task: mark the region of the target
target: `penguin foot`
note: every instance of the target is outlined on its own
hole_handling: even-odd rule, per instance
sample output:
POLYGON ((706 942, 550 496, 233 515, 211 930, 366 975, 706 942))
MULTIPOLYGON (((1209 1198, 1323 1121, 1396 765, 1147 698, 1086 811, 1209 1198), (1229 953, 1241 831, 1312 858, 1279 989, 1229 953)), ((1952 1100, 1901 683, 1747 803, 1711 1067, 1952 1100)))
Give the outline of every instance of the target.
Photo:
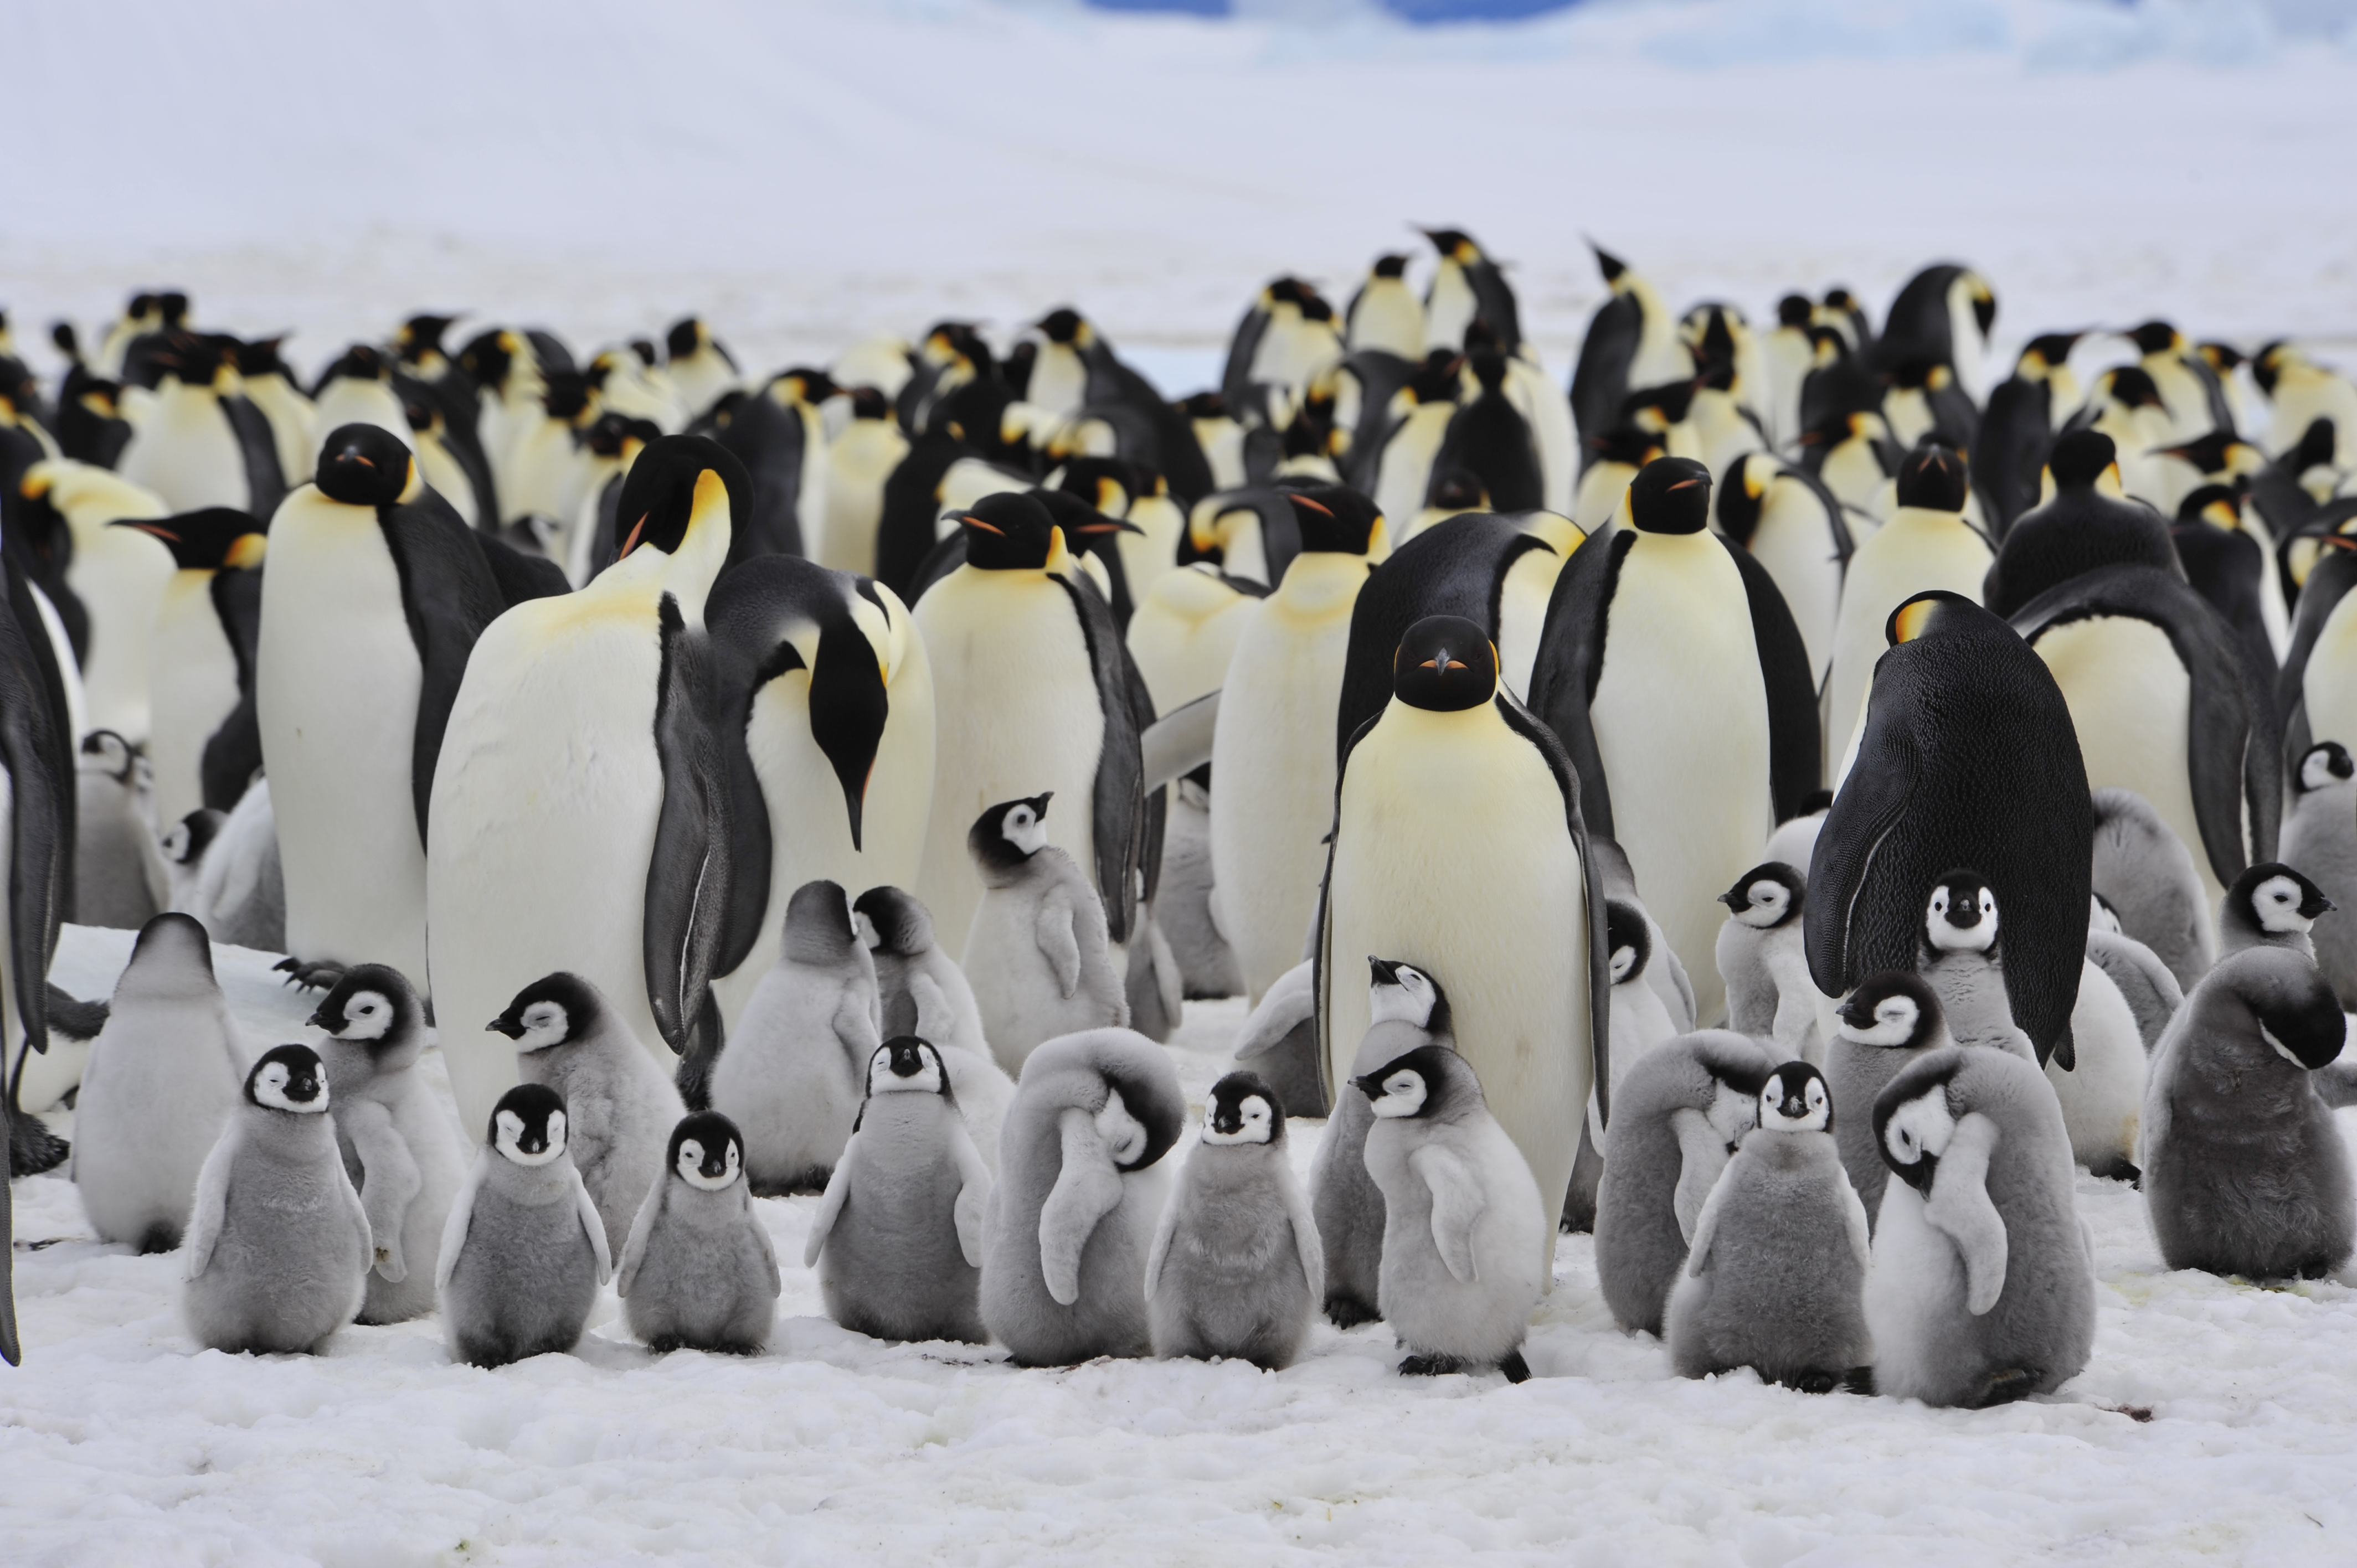
POLYGON ((1431 1377, 1455 1374, 1466 1369, 1466 1363, 1458 1357, 1437 1355, 1411 1355, 1403 1360, 1397 1369, 1400 1375, 1431 1377))
POLYGON ((1827 1370, 1809 1369, 1777 1380, 1783 1386, 1806 1394, 1828 1394, 1843 1384, 1843 1375, 1827 1370))
POLYGON ((17 1110, 9 1115, 9 1171, 12 1178, 38 1175, 53 1169, 65 1162, 71 1149, 69 1142, 55 1135, 37 1116, 17 1110))
POLYGON ((307 961, 289 956, 273 966, 274 972, 288 973, 286 984, 307 990, 330 990, 341 981, 346 972, 346 966, 328 961, 307 961))
POLYGON ((2140 1189, 2140 1169, 2123 1156, 2115 1155, 2090 1165, 2090 1174, 2099 1178, 2126 1181, 2134 1187, 2140 1189))
POLYGON ((1843 1377, 1843 1386, 1846 1391, 1866 1397, 1874 1397, 1878 1391, 1875 1371, 1873 1366, 1862 1366, 1851 1369, 1843 1377))
POLYGON ((1532 1374, 1521 1349, 1515 1349, 1500 1362, 1499 1369, 1510 1384, 1518 1384, 1529 1380, 1532 1374))
POLYGON ((1976 1395, 1964 1403, 1968 1409, 1986 1409, 2017 1401, 2035 1391, 2039 1378, 2036 1372, 2024 1369, 2012 1369, 1994 1374, 1984 1383, 1976 1395))
POLYGON ((1323 1306, 1326 1316, 1338 1328, 1348 1329, 1376 1319, 1380 1315, 1375 1307, 1355 1296, 1347 1294, 1331 1294, 1327 1297, 1323 1306))

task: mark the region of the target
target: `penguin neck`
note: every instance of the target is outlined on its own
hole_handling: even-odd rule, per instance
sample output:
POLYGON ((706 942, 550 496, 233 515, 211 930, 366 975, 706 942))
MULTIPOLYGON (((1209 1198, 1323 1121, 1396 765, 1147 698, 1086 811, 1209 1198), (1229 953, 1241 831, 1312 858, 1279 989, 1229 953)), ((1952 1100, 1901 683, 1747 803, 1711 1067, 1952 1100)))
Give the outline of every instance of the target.
POLYGON ((1319 551, 1298 553, 1289 564, 1274 597, 1290 612, 1306 616, 1318 617, 1353 603, 1372 567, 1365 555, 1319 551))
POLYGON ((1630 553, 1678 569, 1723 552, 1723 545, 1707 527, 1690 533, 1654 532, 1631 527, 1634 539, 1630 553))
POLYGON ((1447 746, 1458 743, 1470 731, 1501 726, 1503 722, 1496 711, 1494 697, 1467 709, 1446 711, 1426 710, 1411 705, 1394 696, 1380 719, 1379 725, 1410 745, 1447 746))
POLYGON ((1899 530, 1904 532, 1969 532, 1969 527, 1961 512, 1909 506, 1896 507, 1883 526, 1887 530, 1899 530))

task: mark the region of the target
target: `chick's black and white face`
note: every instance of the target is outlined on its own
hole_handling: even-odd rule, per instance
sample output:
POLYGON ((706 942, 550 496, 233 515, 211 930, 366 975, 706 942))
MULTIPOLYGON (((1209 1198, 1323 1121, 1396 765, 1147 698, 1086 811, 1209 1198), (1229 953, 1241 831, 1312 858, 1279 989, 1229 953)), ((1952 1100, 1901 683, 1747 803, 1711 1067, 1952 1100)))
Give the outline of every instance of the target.
POLYGON ((1625 983, 1637 968, 1639 950, 1631 945, 1615 948, 1609 954, 1609 964, 1611 983, 1615 985, 1625 983))
POLYGON ((1039 814, 1028 803, 1018 803, 1007 811, 1002 822, 1002 836, 1012 845, 1027 856, 1036 853, 1047 843, 1044 824, 1039 814))
POLYGON ((681 1140, 675 1169, 682 1179, 696 1189, 710 1192, 724 1190, 735 1183, 741 1175, 741 1152, 736 1142, 724 1140, 709 1153, 703 1142, 691 1137, 681 1140))
POLYGON ((1926 936, 1932 947, 1940 951, 1986 951, 1995 941, 1997 930, 1997 907, 1994 893, 1985 886, 1943 885, 1932 889, 1926 913, 1926 936))
POLYGON ((323 1076, 275 1060, 262 1064, 253 1082, 253 1098, 257 1104, 280 1111, 302 1114, 324 1112, 328 1107, 328 1088, 323 1076))
POLYGON ((1830 1130, 1832 1115, 1828 1090, 1824 1078, 1813 1070, 1782 1069, 1770 1078, 1759 1100, 1760 1126, 1778 1132, 1822 1132, 1830 1130))
POLYGON ((522 1053, 544 1049, 565 1042, 570 1032, 569 1015, 564 1005, 553 1001, 540 1001, 527 1007, 522 1016, 522 1033, 516 1040, 516 1048, 522 1053))
POLYGON ((2299 789, 2304 793, 2329 787, 2351 778, 2351 759, 2347 751, 2334 742, 2314 746, 2302 759, 2299 771, 2299 789))
POLYGON ((1937 1163, 1953 1138, 1956 1123, 1948 1105, 1945 1085, 1938 1085, 1896 1109, 1884 1125, 1882 1141, 1886 1163, 1915 1189, 1928 1193, 1936 1172, 1937 1163))
POLYGON ((1094 1123, 1107 1151, 1116 1166, 1125 1170, 1133 1166, 1145 1154, 1150 1141, 1147 1130, 1127 1109, 1118 1090, 1109 1089, 1107 1101, 1094 1118, 1094 1123))
POLYGON ((1751 883, 1746 890, 1748 907, 1734 912, 1734 918, 1744 925, 1757 929, 1772 929, 1783 920, 1792 904, 1792 890, 1776 880, 1763 878, 1751 883))
POLYGON ((566 1120, 563 1112, 550 1111, 544 1125, 535 1127, 513 1111, 500 1110, 495 1116, 495 1148, 510 1162, 525 1166, 544 1166, 565 1153, 566 1135, 566 1120))
POLYGON ((1838 1031, 1841 1037, 1858 1044, 1891 1047, 1905 1047, 1914 1040, 1921 1017, 1920 1008, 1914 999, 1903 994, 1888 995, 1874 1004, 1871 1023, 1864 1026, 1853 1021, 1846 1012, 1838 1031))
POLYGON ((1422 1074, 1411 1069, 1401 1069, 1385 1076, 1380 1082, 1381 1093, 1372 1101, 1372 1112, 1378 1118, 1395 1118, 1413 1117, 1422 1110, 1428 1094, 1427 1085, 1422 1074))
POLYGON ((1201 1135, 1204 1144, 1227 1145, 1268 1143, 1272 1135, 1274 1118, 1271 1105, 1265 1098, 1255 1094, 1243 1096, 1232 1105, 1215 1103, 1210 1110, 1201 1135))
POLYGON ((868 1093, 875 1094, 915 1092, 940 1095, 945 1083, 940 1058, 931 1047, 915 1040, 893 1040, 879 1047, 871 1058, 867 1078, 868 1093))
POLYGON ((2272 934, 2304 934, 2310 930, 2315 921, 2301 911, 2308 893, 2295 879, 2285 875, 2273 875, 2260 882, 2250 895, 2253 912, 2261 929, 2272 934))
POLYGON ((1403 1022, 1419 1027, 1425 1026, 1430 1018, 1437 993, 1430 977, 1409 964, 1394 964, 1389 981, 1377 977, 1370 985, 1371 1023, 1403 1022))
POLYGON ((343 1012, 346 1022, 342 1028, 333 1032, 338 1038, 355 1041, 377 1040, 383 1037, 391 1026, 394 1015, 392 1003, 382 993, 363 990, 353 993, 344 1003, 343 1012))

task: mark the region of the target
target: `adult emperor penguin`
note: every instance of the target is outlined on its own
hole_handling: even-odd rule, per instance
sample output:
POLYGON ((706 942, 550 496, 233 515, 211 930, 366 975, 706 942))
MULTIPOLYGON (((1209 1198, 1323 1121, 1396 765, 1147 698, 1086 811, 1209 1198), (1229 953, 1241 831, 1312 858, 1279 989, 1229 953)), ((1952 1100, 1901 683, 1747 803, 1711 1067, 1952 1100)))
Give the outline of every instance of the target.
POLYGON ((158 607, 150 640, 149 695, 154 721, 147 747, 154 772, 154 807, 158 822, 176 825, 198 809, 231 810, 263 762, 253 702, 261 605, 260 566, 267 545, 263 522, 240 510, 219 508, 162 519, 124 522, 117 526, 152 535, 168 548, 176 567, 158 607))
POLYGON ((2174 573, 2147 565, 2112 565, 2074 575, 2015 610, 2011 624, 2049 667, 2070 709, 2091 787, 2122 787, 2139 794, 2190 849, 2204 875, 2205 901, 2213 904, 2250 863, 2274 859, 2281 809, 2281 740, 2275 713, 2255 672, 2248 671, 2233 629, 2212 605, 2174 573))
POLYGON ((311 390, 313 428, 333 432, 353 424, 369 424, 393 435, 404 446, 414 446, 414 440, 400 393, 393 385, 393 364, 371 345, 354 344, 325 369, 311 390))
POLYGON ((1873 972, 1910 968, 1921 934, 1925 892, 1942 873, 1959 865, 1977 867, 2005 909, 2008 940, 2007 982, 2014 1016, 2042 1060, 2064 1039, 2084 955, 2093 819, 2071 711, 2046 664, 2007 624, 1958 594, 1937 590, 1914 596, 1892 612, 1860 734, 1813 852, 1804 922, 1811 972, 1821 993, 1840 997, 1873 972), (2014 764, 1990 768, 1990 746, 2004 744, 2014 764))
POLYGON ((2138 564, 2181 575, 2165 520, 2151 508, 2126 499, 2120 489, 2115 442, 2100 431, 2072 431, 2057 441, 2047 467, 2055 489, 2051 499, 2018 518, 2007 534, 1984 584, 1983 602, 1996 614, 2008 617, 2040 595, 2078 575, 2104 565, 2138 564))
POLYGON ((1778 821, 1793 813, 1821 777, 1816 690, 1805 646, 1772 580, 1758 560, 1708 532, 1710 476, 1698 461, 1662 457, 1640 471, 1612 532, 1577 551, 1556 582, 1532 682, 1531 706, 1561 740, 1579 777, 1581 808, 1597 833, 1613 838, 1627 854, 1646 904, 1696 985, 1700 1015, 1714 1015, 1722 999, 1711 956, 1720 920, 1718 895, 1750 864, 1778 821))
POLYGON ((1068 802, 1049 831, 1099 890, 1112 941, 1128 941, 1153 842, 1138 736, 1153 711, 1119 638, 1108 606, 1082 573, 1044 505, 1028 494, 1003 493, 985 498, 957 519, 968 543, 966 563, 925 592, 913 612, 935 674, 936 787, 915 891, 931 912, 943 941, 962 950, 983 888, 965 841, 974 819, 994 804, 1052 790, 1068 802))
POLYGON ((1894 1176, 1880 1208, 1865 1296, 1867 1325, 1876 1345, 1878 1391, 1932 1404, 1982 1408, 2054 1390, 2084 1368, 2094 1336, 2096 1311, 2093 1241, 2073 1204, 2074 1174, 2061 1108, 2035 1067, 2005 1052, 1948 1047, 1911 1064, 1882 1090, 1872 1112, 1877 1140, 1894 1176))
POLYGON ((740 373, 734 357, 700 317, 688 316, 673 324, 665 335, 665 367, 691 418, 701 416, 727 392, 738 384, 740 373))
POLYGON ((934 716, 932 679, 924 644, 907 608, 892 592, 868 579, 791 556, 770 555, 739 562, 716 582, 704 611, 713 647, 716 738, 726 758, 729 788, 730 900, 714 987, 725 1023, 733 1027, 751 993, 776 958, 783 902, 797 888, 821 878, 852 888, 909 883, 917 874, 933 787, 934 716))
POLYGON ((656 1355, 684 1348, 727 1354, 758 1354, 768 1343, 782 1283, 772 1243, 755 1208, 743 1170, 742 1137, 726 1117, 707 1111, 684 1117, 671 1133, 664 1175, 642 1203, 616 1270, 616 1287, 630 1327, 656 1355))
POLYGON ((2342 919, 2329 922, 2311 933, 2318 965, 2345 1004, 2357 1004, 2357 766, 2341 742, 2325 741, 2310 747, 2299 759, 2292 780, 2292 795, 2280 836, 2280 851, 2287 862, 2302 867, 2344 914, 2342 919))
MULTIPOLYGON (((479 640, 450 712, 428 820, 428 940, 437 1014, 459 1021, 493 1015, 506 1005, 521 978, 564 969, 583 974, 603 991, 621 1026, 649 1049, 683 1049, 696 1032, 718 1024, 707 986, 727 908, 726 770, 706 727, 702 694, 705 599, 726 556, 730 516, 749 499, 749 482, 736 459, 704 437, 667 436, 649 444, 625 480, 620 515, 629 520, 619 560, 578 592, 516 605, 479 640)), ((460 1032, 446 1048, 463 1121, 479 1122, 515 1072, 511 1053, 460 1032)))
POLYGON ((717 439, 743 462, 753 482, 755 501, 746 518, 733 521, 730 558, 733 563, 765 553, 786 553, 827 559, 832 555, 823 540, 827 481, 827 450, 820 407, 838 391, 824 371, 802 367, 780 373, 739 403, 717 439))
MULTIPOLYGON (((1497 650, 1476 622, 1438 615, 1415 623, 1398 644, 1393 700, 1342 756, 1318 945, 1319 1026, 1330 1101, 1370 1026, 1369 997, 1356 981, 1358 959, 1378 953, 1447 979, 1458 1045, 1554 1212, 1568 1185, 1590 1092, 1598 1091, 1609 1127, 1609 1000, 1604 897, 1588 846, 1580 785, 1555 737, 1499 684, 1497 650)), ((1553 1225, 1540 1240, 1552 1258, 1553 1225)))
POLYGON ((1345 317, 1345 346, 1353 353, 1365 349, 1382 349, 1413 361, 1422 357, 1426 343, 1424 306, 1405 281, 1408 256, 1395 253, 1379 257, 1350 302, 1345 317))
POLYGON ((286 887, 289 945, 307 983, 358 961, 384 961, 405 973, 425 973, 425 847, 427 805, 447 718, 477 637, 506 605, 475 534, 428 494, 411 451, 382 425, 347 423, 324 442, 312 485, 298 490, 273 521, 272 570, 264 575, 254 683, 264 764, 270 776, 286 887))
POLYGON ((1890 370, 1910 362, 1943 366, 1959 373, 1969 387, 1976 382, 1976 372, 1997 313, 1997 301, 1986 280, 1974 269, 1954 263, 1939 263, 1921 270, 1904 285, 1890 305, 1875 348, 1877 360, 1890 370))
POLYGON ((1477 321, 1486 323, 1501 352, 1512 354, 1522 347, 1517 302, 1501 269, 1469 235, 1453 229, 1421 231, 1438 253, 1438 264, 1424 301, 1426 348, 1457 350, 1467 347, 1467 335, 1477 321))
POLYGON ((191 510, 212 506, 236 507, 267 517, 285 493, 269 421, 232 389, 234 375, 223 339, 175 331, 157 362, 163 375, 150 407, 137 422, 119 464, 124 478, 156 494, 176 510, 191 510))
POLYGON ((2338 1000, 2313 964, 2294 952, 2257 948, 2228 956, 2194 989, 2155 1054, 2142 1127, 2143 1190, 2154 1234, 2167 1266, 2258 1278, 2322 1277, 2342 1267, 2357 1244, 2350 1161, 2333 1115, 2314 1088, 2315 1072, 2342 1053, 2347 1026, 2338 1000))
POLYGON ((1222 693, 1211 755, 1213 779, 1227 781, 1211 799, 1211 854, 1216 923, 1236 956, 1248 997, 1256 1004, 1275 981, 1297 964, 1314 916, 1324 857, 1321 841, 1332 818, 1335 767, 1328 725, 1340 693, 1355 601, 1381 553, 1384 521, 1360 492, 1337 488, 1288 495, 1303 542, 1275 592, 1257 605, 1239 636, 1222 693))
POLYGON ((1846 572, 1857 550, 1841 505, 1817 477, 1767 452, 1754 451, 1738 457, 1725 468, 1715 513, 1719 532, 1753 554, 1775 583, 1807 647, 1811 680, 1822 689, 1835 656, 1836 624, 1846 572))
POLYGON ((1909 453, 1899 472, 1896 510, 1886 522, 1857 547, 1843 580, 1827 691, 1825 751, 1829 768, 1840 765, 1861 720, 1875 665, 1886 649, 1885 629, 1891 611, 1912 595, 1941 588, 1976 600, 1995 554, 1988 542, 1964 516, 1969 489, 1964 456, 1946 447, 1930 445, 1909 453))
POLYGON ((1591 242, 1591 249, 1611 296, 1591 317, 1569 391, 1578 435, 1587 443, 1605 435, 1620 419, 1624 402, 1632 391, 1691 380, 1695 372, 1691 353, 1678 335, 1677 322, 1649 279, 1591 242))
POLYGON ((54 511, 70 536, 70 559, 65 566, 66 584, 89 614, 91 634, 80 663, 91 727, 114 731, 134 746, 145 746, 152 734, 151 652, 154 628, 176 566, 168 543, 138 527, 116 528, 112 523, 160 521, 169 510, 160 498, 105 469, 70 461, 43 461, 27 470, 18 490, 28 510, 54 511))
POLYGON ((861 575, 875 572, 885 483, 911 449, 909 439, 900 431, 885 393, 871 386, 859 386, 849 392, 850 421, 829 443, 826 466, 825 524, 817 540, 820 564, 861 575))

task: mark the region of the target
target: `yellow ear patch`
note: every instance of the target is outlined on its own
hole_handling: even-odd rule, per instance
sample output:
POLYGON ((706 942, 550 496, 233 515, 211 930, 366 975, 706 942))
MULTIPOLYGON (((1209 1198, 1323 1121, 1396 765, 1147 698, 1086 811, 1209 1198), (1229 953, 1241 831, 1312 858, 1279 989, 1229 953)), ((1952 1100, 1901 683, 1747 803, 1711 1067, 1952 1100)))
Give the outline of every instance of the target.
POLYGON ((266 536, 260 533, 249 533, 238 537, 231 544, 225 556, 225 564, 233 568, 250 569, 260 565, 264 558, 267 543, 266 536))
POLYGON ((1894 646, 1910 641, 1920 637, 1926 628, 1938 601, 1933 600, 1922 600, 1902 607, 1893 617, 1894 646))

